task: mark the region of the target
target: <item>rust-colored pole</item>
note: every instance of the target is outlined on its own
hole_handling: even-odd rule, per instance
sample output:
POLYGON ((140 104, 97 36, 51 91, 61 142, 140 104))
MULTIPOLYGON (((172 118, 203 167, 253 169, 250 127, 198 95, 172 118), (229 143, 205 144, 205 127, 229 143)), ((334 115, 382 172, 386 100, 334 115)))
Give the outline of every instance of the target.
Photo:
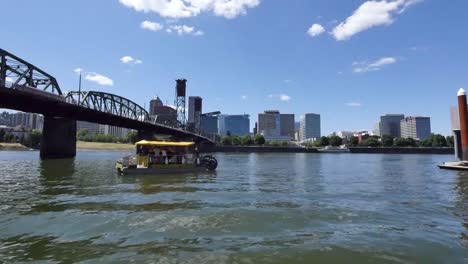
POLYGON ((466 161, 467 159, 468 161, 468 114, 467 99, 465 90, 462 87, 458 92, 458 107, 459 111, 460 127, 462 151, 462 160, 466 161))

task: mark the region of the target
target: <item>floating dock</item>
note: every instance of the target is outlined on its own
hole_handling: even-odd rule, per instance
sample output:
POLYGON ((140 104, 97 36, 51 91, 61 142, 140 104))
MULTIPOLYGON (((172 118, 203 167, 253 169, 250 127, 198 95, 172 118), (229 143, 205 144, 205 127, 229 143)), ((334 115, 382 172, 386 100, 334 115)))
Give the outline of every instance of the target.
POLYGON ((468 162, 445 162, 441 165, 439 165, 437 166, 441 169, 456 170, 467 170, 468 172, 468 162))

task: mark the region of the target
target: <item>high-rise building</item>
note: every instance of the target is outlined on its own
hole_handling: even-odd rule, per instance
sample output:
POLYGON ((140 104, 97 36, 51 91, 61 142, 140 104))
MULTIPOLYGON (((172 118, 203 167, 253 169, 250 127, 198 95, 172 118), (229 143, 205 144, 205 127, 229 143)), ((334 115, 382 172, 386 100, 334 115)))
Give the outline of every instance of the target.
POLYGON ((216 115, 202 115, 201 120, 201 131, 202 135, 206 136, 210 138, 218 134, 218 116, 216 115))
POLYGON ((401 136, 401 128, 400 123, 403 118, 404 120, 404 115, 402 114, 388 114, 380 117, 380 136, 387 135, 391 136, 395 138, 400 138, 401 136))
POLYGON ((164 105, 162 101, 159 97, 156 97, 150 101, 150 115, 155 119, 157 123, 166 125, 171 126, 175 126, 177 122, 177 110, 169 106, 164 105))
POLYGON ((18 112, 16 113, 9 114, 10 124, 10 126, 14 127, 19 126, 23 126, 32 129, 42 130, 43 129, 44 121, 44 117, 41 115, 33 113, 18 112))
POLYGON ((218 134, 222 136, 231 135, 244 136, 250 134, 250 119, 249 115, 243 114, 245 115, 218 115, 218 134))
POLYGON ((200 126, 202 109, 202 98, 198 96, 191 96, 189 97, 188 110, 188 126, 191 126, 198 130, 200 130, 200 126))
POLYGON ((428 117, 423 117, 417 116, 415 117, 407 117, 400 121, 401 129, 401 137, 404 138, 411 138, 421 140, 423 140, 430 137, 431 133, 431 129, 430 118, 428 117))
POLYGON ((258 130, 257 132, 265 136, 266 141, 286 141, 294 139, 294 129, 295 125, 294 120, 294 114, 280 114, 280 112, 276 110, 268 110, 258 115, 258 130))
POLYGON ((379 136, 379 137, 381 136, 380 127, 380 122, 377 122, 374 126, 373 133, 375 136, 379 136))
POLYGON ((129 130, 131 129, 126 128, 100 124, 83 121, 77 121, 77 131, 80 131, 87 130, 89 134, 98 134, 109 135, 122 138, 126 138, 129 130))
POLYGON ((319 139, 321 136, 321 118, 319 114, 309 113, 302 115, 301 117, 300 136, 299 134, 300 141, 308 141, 312 140, 313 141, 319 139))

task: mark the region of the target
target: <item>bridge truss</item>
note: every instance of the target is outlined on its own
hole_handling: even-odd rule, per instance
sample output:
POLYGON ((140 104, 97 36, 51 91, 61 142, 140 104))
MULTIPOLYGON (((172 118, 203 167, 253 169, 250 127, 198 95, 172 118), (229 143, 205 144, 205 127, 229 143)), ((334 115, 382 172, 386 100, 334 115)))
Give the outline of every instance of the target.
POLYGON ((94 91, 87 91, 85 92, 69 92, 65 97, 66 102, 77 105, 87 108, 123 117, 144 122, 152 122, 149 113, 142 107, 132 101, 117 95, 102 92, 94 91))
POLYGON ((0 48, 0 85, 9 88, 13 88, 23 86, 34 88, 58 95, 62 95, 62 92, 56 79, 52 76, 44 71, 16 56, 0 48))

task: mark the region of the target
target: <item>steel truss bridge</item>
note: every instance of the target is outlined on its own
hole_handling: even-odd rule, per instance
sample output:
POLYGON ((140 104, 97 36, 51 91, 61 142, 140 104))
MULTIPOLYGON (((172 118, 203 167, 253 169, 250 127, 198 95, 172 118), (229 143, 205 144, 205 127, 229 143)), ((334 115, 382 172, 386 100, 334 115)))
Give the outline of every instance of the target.
MULTIPOLYGON (((142 137, 149 137, 155 134, 172 136, 177 139, 213 143, 210 139, 182 129, 157 123, 143 107, 128 99, 118 95, 95 91, 72 91, 65 94, 54 77, 30 63, 0 48, 0 108, 43 114, 45 118, 43 141, 49 138, 46 134, 54 134, 53 130, 59 128, 68 120, 77 120, 109 125, 128 128, 137 130, 142 137), (56 120, 63 120, 49 127, 46 123, 56 123, 56 120)), ((76 122, 73 128, 67 134, 74 139, 72 144, 76 143, 76 122), (74 128, 75 133, 71 132, 74 128)), ((63 133, 52 136, 50 140, 58 140, 63 133)), ((50 144, 41 144, 41 155, 47 151, 42 147, 50 144)))

